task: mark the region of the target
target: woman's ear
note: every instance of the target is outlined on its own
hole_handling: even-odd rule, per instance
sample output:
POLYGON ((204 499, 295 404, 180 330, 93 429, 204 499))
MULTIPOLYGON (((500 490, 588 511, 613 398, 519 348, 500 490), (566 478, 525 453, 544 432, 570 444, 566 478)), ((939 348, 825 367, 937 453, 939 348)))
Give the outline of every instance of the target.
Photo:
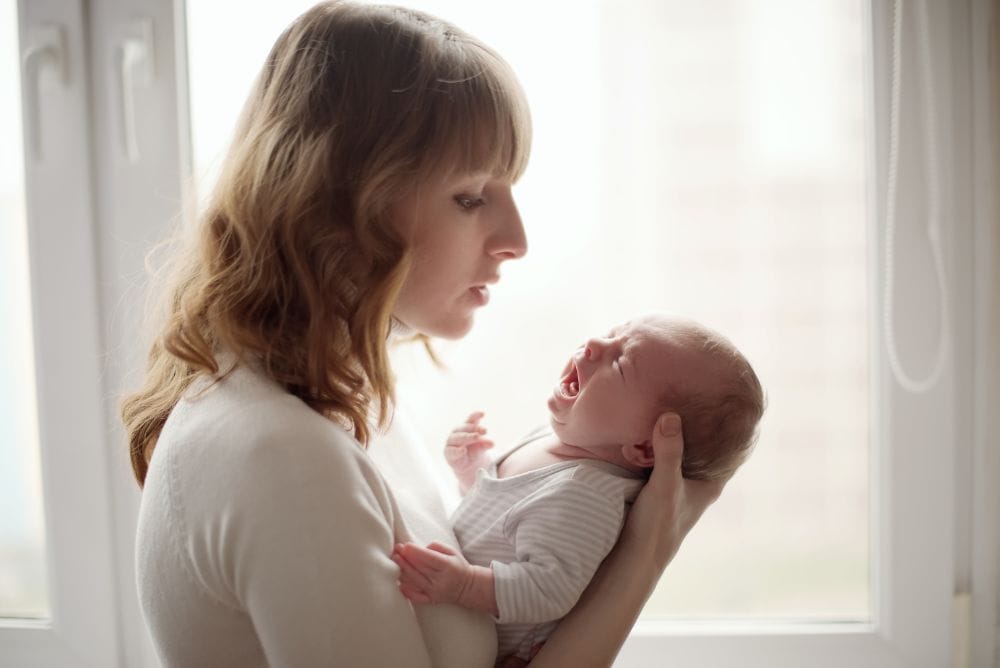
POLYGON ((652 467, 654 463, 654 454, 651 442, 647 441, 643 443, 622 446, 622 455, 627 462, 635 466, 646 468, 652 467))

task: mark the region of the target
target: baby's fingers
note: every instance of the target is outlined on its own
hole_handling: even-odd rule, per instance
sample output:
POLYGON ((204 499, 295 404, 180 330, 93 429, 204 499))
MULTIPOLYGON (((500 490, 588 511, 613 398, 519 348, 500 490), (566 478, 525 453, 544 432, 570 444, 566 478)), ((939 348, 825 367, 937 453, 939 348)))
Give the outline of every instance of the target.
POLYGON ((448 564, 448 560, 446 556, 440 552, 431 550, 412 543, 407 543, 397 550, 414 568, 432 575, 444 569, 448 564))
POLYGON ((432 602, 430 596, 424 591, 413 587, 405 583, 400 583, 399 589, 404 596, 409 600, 415 603, 428 603, 432 602))
POLYGON ((437 542, 433 542, 427 545, 428 550, 439 552, 443 554, 450 555, 454 556, 458 554, 454 549, 447 545, 437 542))
POLYGON ((481 431, 460 431, 456 430, 450 434, 446 442, 446 446, 459 446, 466 445, 477 440, 480 440, 485 430, 481 431))
POLYGON ((481 439, 466 445, 466 450, 469 455, 473 455, 486 449, 494 448, 494 441, 487 439, 481 439))
POLYGON ((429 578, 422 572, 419 564, 414 564, 402 554, 402 551, 398 545, 390 557, 396 565, 400 568, 400 582, 424 591, 428 590, 431 585, 429 578))
POLYGON ((485 414, 481 411, 476 411, 468 416, 465 423, 456 428, 454 431, 459 432, 464 432, 485 433, 486 431, 485 427, 480 427, 479 422, 485 414))
POLYGON ((455 463, 464 460, 469 452, 465 445, 453 445, 449 444, 445 449, 444 453, 446 461, 450 463, 455 463))

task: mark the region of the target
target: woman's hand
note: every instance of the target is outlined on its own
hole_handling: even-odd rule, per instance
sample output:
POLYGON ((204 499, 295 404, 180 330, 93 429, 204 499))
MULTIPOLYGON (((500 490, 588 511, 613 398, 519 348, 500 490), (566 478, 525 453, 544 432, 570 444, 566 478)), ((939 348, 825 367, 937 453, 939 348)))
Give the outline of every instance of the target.
POLYGON ((683 437, 680 417, 672 412, 660 416, 651 439, 654 452, 654 467, 649 479, 630 510, 619 541, 647 545, 651 551, 654 568, 663 569, 673 558, 687 534, 706 510, 721 494, 726 481, 712 482, 689 480, 682 477, 683 437))
POLYGON ((530 661, 535 657, 544 645, 544 642, 534 644, 531 648, 529 658, 526 660, 514 655, 509 656, 503 659, 499 663, 498 668, 523 668, 529 665, 530 661))
POLYGON ((445 458, 458 479, 463 496, 475 482, 476 471, 481 468, 487 468, 491 462, 485 451, 494 445, 493 441, 484 437, 487 429, 478 423, 484 415, 480 410, 471 414, 464 423, 453 430, 447 440, 444 452, 445 458))

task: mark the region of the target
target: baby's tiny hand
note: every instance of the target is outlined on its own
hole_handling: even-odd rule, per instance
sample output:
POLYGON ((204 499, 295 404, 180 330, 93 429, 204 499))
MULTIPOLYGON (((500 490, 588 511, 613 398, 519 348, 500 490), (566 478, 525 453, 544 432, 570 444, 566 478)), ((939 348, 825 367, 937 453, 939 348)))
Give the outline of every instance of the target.
POLYGON ((448 438, 444 452, 446 460, 458 477, 464 488, 471 485, 477 469, 489 467, 490 460, 485 451, 494 445, 493 441, 484 437, 487 429, 478 423, 485 413, 478 411, 471 414, 464 423, 453 430, 448 438))
POLYGON ((425 548, 413 543, 400 543, 395 546, 391 559, 400 567, 400 590, 406 598, 416 603, 457 603, 466 597, 472 586, 473 573, 470 565, 461 554, 445 545, 436 542, 430 544, 425 548))

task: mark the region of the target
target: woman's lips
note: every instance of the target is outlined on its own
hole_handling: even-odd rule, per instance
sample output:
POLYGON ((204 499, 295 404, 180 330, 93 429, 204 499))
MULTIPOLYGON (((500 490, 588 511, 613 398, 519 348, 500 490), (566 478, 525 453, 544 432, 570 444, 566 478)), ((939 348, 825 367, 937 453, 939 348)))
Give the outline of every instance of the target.
POLYGON ((469 291, 472 295, 475 302, 480 306, 484 306, 488 304, 490 297, 489 288, 485 285, 471 287, 469 291))

